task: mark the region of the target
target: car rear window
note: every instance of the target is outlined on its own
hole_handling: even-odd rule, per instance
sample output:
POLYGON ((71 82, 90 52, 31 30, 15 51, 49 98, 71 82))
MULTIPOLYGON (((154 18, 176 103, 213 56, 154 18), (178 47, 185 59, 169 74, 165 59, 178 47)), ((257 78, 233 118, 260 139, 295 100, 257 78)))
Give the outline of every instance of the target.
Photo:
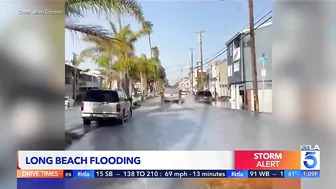
POLYGON ((209 91, 199 91, 197 94, 197 95, 202 96, 208 96, 208 97, 212 96, 211 92, 209 91))
POLYGON ((168 94, 178 94, 179 92, 180 91, 176 88, 165 88, 165 92, 163 93, 168 94))
POLYGON ((97 90, 89 90, 85 95, 85 97, 83 101, 96 102, 119 102, 119 98, 118 93, 117 91, 113 91, 97 90))

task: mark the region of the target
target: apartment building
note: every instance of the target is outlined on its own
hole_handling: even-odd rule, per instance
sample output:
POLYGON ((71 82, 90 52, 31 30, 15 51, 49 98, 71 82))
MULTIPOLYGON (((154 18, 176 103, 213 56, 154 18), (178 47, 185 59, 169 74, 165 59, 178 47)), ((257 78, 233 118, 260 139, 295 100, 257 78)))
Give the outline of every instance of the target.
MULTIPOLYGON (((235 109, 240 109, 242 108, 254 111, 253 88, 252 75, 251 54, 249 30, 243 30, 237 34, 226 43, 228 49, 227 56, 227 62, 228 84, 230 88, 232 108, 235 109)), ((263 112, 272 112, 272 26, 271 28, 272 23, 266 23, 255 30, 255 44, 256 48, 258 80, 259 109, 263 112)))
POLYGON ((65 96, 69 96, 75 98, 75 99, 80 95, 91 89, 97 89, 102 87, 102 83, 103 77, 99 75, 100 74, 96 72, 88 69, 89 70, 84 70, 76 68, 73 66, 66 64, 65 65, 65 96))

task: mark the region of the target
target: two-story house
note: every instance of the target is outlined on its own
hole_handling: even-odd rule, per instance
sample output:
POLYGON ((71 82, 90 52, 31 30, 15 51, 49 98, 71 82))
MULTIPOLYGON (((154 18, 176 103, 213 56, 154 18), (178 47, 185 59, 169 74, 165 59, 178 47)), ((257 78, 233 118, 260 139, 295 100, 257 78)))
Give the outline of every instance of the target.
MULTIPOLYGON (((227 50, 228 76, 228 84, 230 88, 232 108, 237 109, 245 108, 253 111, 253 92, 252 71, 251 58, 250 39, 249 30, 243 30, 237 34, 226 43, 228 51, 227 50)), ((272 112, 272 40, 271 23, 267 23, 255 29, 255 40, 257 63, 258 82, 259 108, 261 112, 272 112)))
POLYGON ((228 86, 227 66, 227 65, 227 59, 219 61, 217 66, 218 72, 218 83, 219 89, 217 89, 219 98, 220 97, 225 97, 229 95, 228 86))

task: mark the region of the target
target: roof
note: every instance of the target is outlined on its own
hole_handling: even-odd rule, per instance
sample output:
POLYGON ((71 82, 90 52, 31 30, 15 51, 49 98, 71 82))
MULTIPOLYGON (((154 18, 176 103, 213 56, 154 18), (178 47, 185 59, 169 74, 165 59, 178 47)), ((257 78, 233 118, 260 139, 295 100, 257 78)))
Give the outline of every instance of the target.
POLYGON ((207 69, 209 69, 213 66, 215 66, 226 62, 227 61, 226 57, 225 59, 219 60, 214 61, 212 62, 208 65, 207 69))
MULTIPOLYGON (((263 28, 264 27, 271 26, 272 24, 272 22, 268 22, 268 23, 263 24, 257 27, 256 30, 259 29, 263 28)), ((250 31, 250 29, 246 29, 244 30, 243 30, 239 33, 246 33, 250 31)))
POLYGON ((225 43, 226 45, 230 43, 236 38, 240 35, 241 35, 241 32, 239 32, 235 35, 225 43))

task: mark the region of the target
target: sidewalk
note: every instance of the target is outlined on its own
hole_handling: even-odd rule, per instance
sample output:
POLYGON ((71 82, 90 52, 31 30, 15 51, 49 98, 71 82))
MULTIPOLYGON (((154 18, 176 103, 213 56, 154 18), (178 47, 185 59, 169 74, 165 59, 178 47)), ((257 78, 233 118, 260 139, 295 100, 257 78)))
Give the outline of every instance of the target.
MULTIPOLYGON (((241 109, 240 107, 240 109, 234 108, 232 108, 232 105, 230 101, 216 101, 212 103, 212 105, 219 108, 223 108, 233 110, 239 111, 252 112, 252 113, 255 111, 241 109)), ((271 115, 273 113, 271 112, 262 112, 260 109, 260 113, 263 114, 267 114, 271 115)))

